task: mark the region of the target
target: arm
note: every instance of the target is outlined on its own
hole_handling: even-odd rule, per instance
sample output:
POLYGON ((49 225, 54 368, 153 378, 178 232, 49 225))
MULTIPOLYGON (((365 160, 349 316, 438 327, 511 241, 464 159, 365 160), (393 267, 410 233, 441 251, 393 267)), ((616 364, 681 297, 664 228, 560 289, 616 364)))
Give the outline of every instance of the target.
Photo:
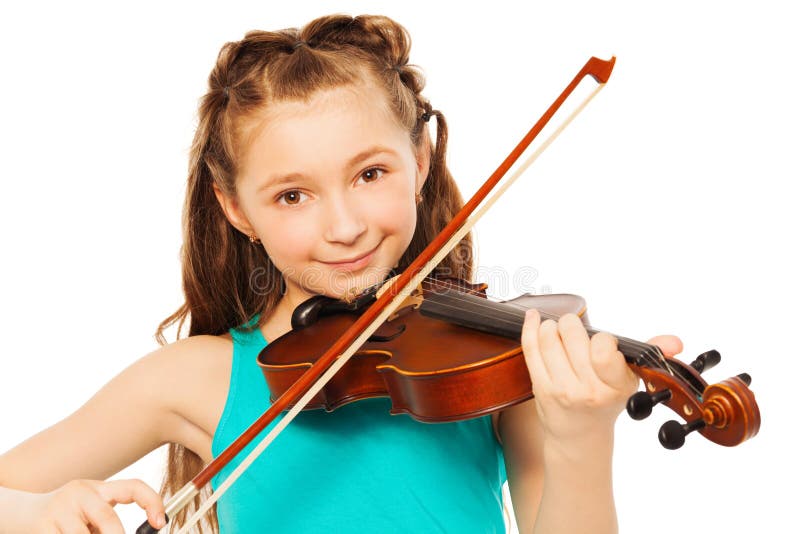
POLYGON ((169 407, 174 404, 175 384, 179 365, 198 344, 193 337, 161 348, 145 356, 117 375, 75 412, 63 420, 33 436, 0 456, 0 485, 30 491, 49 491, 77 478, 105 479, 166 442, 171 433, 170 428, 180 423, 178 415, 171 412, 169 407))
MULTIPOLYGON (((0 487, 0 514, 4 524, 14 511, 21 513, 22 504, 33 502, 29 499, 23 503, 23 496, 51 492, 77 479, 105 479, 164 443, 173 442, 184 444, 197 444, 198 424, 189 417, 193 392, 202 391, 203 383, 220 370, 207 368, 212 364, 220 366, 220 349, 229 351, 230 345, 213 336, 196 336, 161 348, 137 361, 113 379, 69 417, 37 434, 0 456, 0 487)), ((122 502, 118 484, 99 492, 109 501, 122 502)), ((80 492, 98 489, 90 484, 72 485, 72 490, 80 492)), ((131 489, 131 494, 142 490, 131 489)))
POLYGON ((586 450, 568 450, 545 442, 542 426, 537 413, 535 401, 531 400, 503 411, 499 421, 510 491, 519 533, 600 532, 616 532, 616 520, 611 481, 611 454, 613 440, 607 441, 608 436, 596 436, 588 439, 586 450))
MULTIPOLYGON (((540 325, 537 312, 529 312, 523 329, 522 344, 536 396, 534 400, 521 404, 503 412, 499 424, 504 450, 510 490, 520 533, 582 533, 613 534, 618 530, 612 485, 613 424, 628 398, 635 390, 639 380, 627 367, 612 335, 601 333, 589 338, 580 320, 573 314, 564 315, 557 324, 547 320, 540 325)), ((650 343, 658 342, 664 352, 671 355, 681 351, 680 340, 669 336, 652 339, 650 343)))
POLYGON ((50 491, 71 480, 79 478, 105 479, 161 445, 160 422, 166 416, 154 398, 160 386, 155 383, 154 374, 161 367, 158 354, 150 354, 136 362, 110 381, 73 414, 36 434, 0 456, 0 485, 28 491, 43 492, 50 491))
POLYGON ((501 412, 498 424, 504 455, 510 493, 517 526, 520 533, 531 533, 533 529, 542 497, 544 482, 544 461, 542 445, 542 430, 539 422, 534 399, 507 409, 501 412))

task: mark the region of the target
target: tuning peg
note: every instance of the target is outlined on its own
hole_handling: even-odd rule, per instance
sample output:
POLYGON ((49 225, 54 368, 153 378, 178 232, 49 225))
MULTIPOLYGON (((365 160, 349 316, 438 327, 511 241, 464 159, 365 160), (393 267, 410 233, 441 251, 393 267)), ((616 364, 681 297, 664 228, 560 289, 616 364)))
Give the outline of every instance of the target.
POLYGON ((721 360, 721 356, 719 352, 715 350, 711 350, 701 354, 689 365, 699 372, 697 373, 702 373, 718 364, 721 360))
POLYGON ((700 418, 683 425, 677 421, 673 420, 668 421, 662 425, 659 431, 659 441, 666 449, 674 450, 683 446, 685 442, 685 436, 696 430, 702 429, 705 425, 704 419, 700 418))
POLYGON ((747 373, 743 373, 736 376, 741 380, 749 387, 751 383, 751 376, 747 373))
POLYGON ((638 420, 646 419, 652 412, 652 408, 657 404, 671 399, 672 395, 670 389, 665 389, 652 394, 652 395, 644 391, 637 392, 628 399, 626 407, 627 411, 631 418, 638 420))

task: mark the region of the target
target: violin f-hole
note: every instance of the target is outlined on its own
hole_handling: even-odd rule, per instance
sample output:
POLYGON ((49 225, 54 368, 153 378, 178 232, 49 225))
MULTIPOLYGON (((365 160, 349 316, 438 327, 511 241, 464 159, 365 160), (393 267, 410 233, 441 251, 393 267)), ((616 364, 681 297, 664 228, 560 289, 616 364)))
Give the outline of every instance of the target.
POLYGON ((383 328, 381 328, 370 336, 368 339, 369 342, 388 342, 396 338, 405 331, 407 325, 403 324, 399 324, 394 332, 387 334, 382 333, 383 328))

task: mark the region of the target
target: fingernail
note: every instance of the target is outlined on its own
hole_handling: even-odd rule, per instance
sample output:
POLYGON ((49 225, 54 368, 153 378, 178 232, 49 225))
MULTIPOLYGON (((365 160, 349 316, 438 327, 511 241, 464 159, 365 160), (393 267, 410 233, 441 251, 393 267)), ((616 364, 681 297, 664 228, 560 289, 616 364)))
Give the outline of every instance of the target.
POLYGON ((161 528, 162 528, 166 525, 166 521, 165 516, 161 515, 160 515, 157 520, 157 522, 156 527, 160 529, 161 528))

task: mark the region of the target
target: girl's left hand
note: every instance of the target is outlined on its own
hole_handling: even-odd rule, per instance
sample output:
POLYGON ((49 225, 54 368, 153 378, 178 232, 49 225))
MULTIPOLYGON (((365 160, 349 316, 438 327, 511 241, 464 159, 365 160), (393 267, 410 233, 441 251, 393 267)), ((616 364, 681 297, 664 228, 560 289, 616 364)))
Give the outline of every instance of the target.
MULTIPOLYGON (((638 378, 629 368, 617 346, 617 339, 609 333, 601 332, 590 337, 576 314, 564 314, 558 321, 546 320, 540 323, 540 314, 535 310, 528 310, 522 332, 522 347, 531 377, 538 415, 543 426, 545 439, 567 444, 591 440, 598 435, 609 435, 613 430, 614 422, 630 396, 637 391, 638 378)), ((682 350, 681 340, 674 336, 657 336, 647 342, 658 346, 666 356, 673 356, 682 350)))

